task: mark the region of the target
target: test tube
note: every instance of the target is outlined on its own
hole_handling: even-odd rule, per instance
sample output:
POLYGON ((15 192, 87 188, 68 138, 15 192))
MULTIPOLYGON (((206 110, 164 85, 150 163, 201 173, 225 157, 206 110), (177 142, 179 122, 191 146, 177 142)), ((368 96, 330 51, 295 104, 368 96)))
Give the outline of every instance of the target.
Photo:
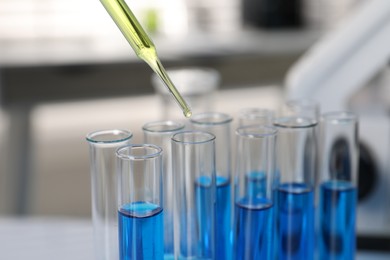
POLYGON ((117 208, 117 196, 116 159, 115 152, 118 147, 131 143, 132 133, 124 130, 103 130, 94 132, 88 134, 86 138, 89 144, 91 181, 92 217, 94 235, 95 259, 106 260, 118 259, 118 251, 117 208))
POLYGON ((184 129, 184 124, 172 121, 157 121, 148 123, 143 126, 144 138, 144 142, 157 145, 163 149, 163 189, 164 227, 164 249, 165 257, 173 257, 174 253, 174 243, 173 220, 173 183, 172 162, 171 139, 172 135, 184 129))
POLYGON ((163 211, 162 170, 162 149, 156 145, 148 144, 136 144, 122 147, 117 150, 118 176, 118 214, 119 252, 120 260, 143 259, 164 259, 164 240, 163 211))
POLYGON ((286 117, 275 119, 274 124, 278 129, 277 154, 277 170, 280 175, 280 182, 277 187, 276 228, 277 241, 276 252, 278 259, 304 259, 309 260, 314 258, 314 198, 316 162, 316 146, 315 127, 318 122, 312 119, 297 117, 286 117))
POLYGON ((277 131, 275 127, 259 126, 248 126, 238 128, 236 132, 237 140, 237 158, 235 178, 235 193, 234 236, 234 260, 249 259, 272 259, 274 224, 273 208, 274 206, 274 189, 277 184, 277 176, 275 173, 275 144, 277 131))
MULTIPOLYGON (((319 122, 320 118, 320 107, 317 101, 309 98, 300 98, 296 99, 289 99, 281 106, 280 113, 279 117, 299 117, 308 118, 319 122)), ((319 170, 319 156, 316 156, 315 162, 316 172, 320 171, 319 170)), ((319 143, 318 137, 320 137, 319 132, 319 127, 317 123, 315 129, 316 133, 315 134, 317 139, 317 143, 319 143)), ((317 209, 318 201, 318 195, 319 194, 315 193, 315 206, 317 209)), ((316 178, 315 182, 317 187, 318 182, 319 174, 316 174, 315 178, 316 178)), ((317 144, 316 148, 319 149, 319 147, 317 144)), ((318 149, 317 152, 318 155, 318 149)))
POLYGON ((207 132, 193 131, 186 131, 174 134, 172 138, 173 168, 174 182, 175 206, 175 212, 174 217, 175 225, 174 229, 175 235, 175 259, 219 259, 215 257, 215 223, 216 187, 215 164, 215 136, 207 132))
POLYGON ((358 141, 358 122, 357 118, 354 114, 347 112, 331 112, 323 115, 321 122, 321 175, 319 214, 320 221, 319 228, 319 257, 321 260, 330 259, 354 259, 355 253, 355 231, 357 192, 358 141))
POLYGON ((232 117, 223 113, 209 112, 192 115, 191 122, 194 129, 209 132, 216 136, 215 144, 216 148, 216 174, 217 196, 216 205, 217 207, 216 216, 218 220, 216 224, 216 233, 217 259, 230 259, 232 246, 231 237, 231 210, 232 199, 231 194, 231 139, 231 127, 232 117))
MULTIPOLYGON (((173 68, 166 70, 172 80, 175 83, 178 90, 186 100, 193 111, 203 112, 210 111, 213 109, 215 102, 215 93, 220 84, 220 73, 215 69, 203 67, 189 67, 185 68, 173 68)), ((167 88, 156 74, 153 74, 151 79, 152 85, 159 97, 161 105, 161 118, 165 120, 177 120, 182 119, 182 115, 177 109, 176 104, 171 102, 171 95, 167 88)))
POLYGON ((260 125, 265 125, 272 126, 273 122, 274 114, 272 110, 260 108, 245 108, 239 111, 239 126, 260 125))
POLYGON ((300 99, 295 99, 287 100, 281 107, 279 114, 280 117, 289 117, 296 116, 318 120, 320 115, 320 109, 319 104, 315 101, 311 99, 302 98, 300 99))

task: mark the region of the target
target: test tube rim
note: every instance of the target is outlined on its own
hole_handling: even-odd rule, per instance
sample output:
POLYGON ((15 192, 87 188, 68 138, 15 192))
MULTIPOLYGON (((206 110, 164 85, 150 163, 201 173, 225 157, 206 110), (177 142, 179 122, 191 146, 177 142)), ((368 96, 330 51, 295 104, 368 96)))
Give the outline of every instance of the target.
MULTIPOLYGON (((208 67, 187 67, 183 68, 179 67, 180 68, 173 68, 167 69, 167 73, 171 79, 171 80, 175 82, 180 81, 180 77, 182 78, 186 77, 186 74, 191 75, 192 78, 188 80, 187 85, 191 85, 191 87, 182 88, 178 84, 178 89, 182 95, 187 96, 194 96, 209 92, 214 91, 219 88, 220 80, 220 75, 218 70, 208 67), (202 82, 201 84, 197 81, 190 84, 189 81, 193 78, 201 78, 202 82), (196 86, 194 89, 194 85, 196 86)), ((171 94, 159 77, 155 73, 151 77, 152 82, 154 87, 157 92, 165 96, 171 96, 171 94)))
POLYGON ((108 130, 99 130, 91 132, 86 135, 86 140, 91 143, 96 144, 113 144, 127 141, 133 137, 133 133, 129 131, 120 129, 110 129, 108 130), (110 134, 113 136, 120 136, 120 134, 123 134, 123 137, 115 139, 105 140, 100 140, 96 139, 97 136, 108 135, 106 134, 110 134))
POLYGON ((246 126, 243 126, 236 129, 236 134, 239 136, 249 138, 264 138, 276 136, 278 131, 276 127, 271 126, 257 125, 250 125, 246 126), (248 130, 251 129, 259 129, 268 130, 268 132, 264 133, 251 133, 243 132, 244 130, 248 130))
POLYGON ((247 108, 241 109, 239 112, 239 116, 242 118, 248 119, 263 118, 271 118, 274 116, 274 112, 272 110, 264 108, 249 107, 247 108), (253 113, 254 112, 256 113, 253 113))
POLYGON ((322 122, 326 122, 332 124, 336 124, 338 125, 352 123, 357 123, 358 118, 356 114, 352 112, 346 111, 334 111, 325 113, 321 116, 321 120, 322 122))
POLYGON ((204 112, 202 113, 194 114, 190 119, 191 123, 198 125, 210 126, 217 125, 221 125, 229 123, 233 121, 233 117, 227 114, 218 112, 204 112), (211 121, 201 121, 203 118, 203 120, 209 118, 216 118, 219 117, 223 119, 224 120, 209 122, 211 121))
POLYGON ((276 127, 290 129, 301 129, 314 127, 318 124, 317 120, 307 117, 293 116, 289 116, 291 117, 284 117, 278 118, 274 120, 273 125, 276 127), (292 124, 292 122, 294 122, 297 124, 292 124))
POLYGON ((214 134, 208 132, 202 131, 196 131, 191 130, 187 131, 182 131, 174 134, 171 138, 172 141, 176 143, 185 144, 195 145, 199 144, 203 144, 207 143, 211 141, 215 141, 216 137, 214 134), (178 140, 177 137, 179 135, 186 135, 188 134, 198 134, 207 135, 210 137, 207 139, 205 139, 201 141, 188 141, 178 140))
POLYGON ((319 104, 315 100, 308 98, 304 98, 300 99, 290 99, 285 102, 285 105, 288 106, 300 106, 306 108, 313 107, 317 109, 315 110, 319 110, 319 104))
POLYGON ((160 120, 162 121, 157 121, 149 122, 143 125, 142 129, 146 132, 153 133, 170 133, 179 131, 185 128, 185 125, 179 122, 171 120, 160 120), (155 130, 151 129, 151 127, 164 126, 162 125, 169 126, 173 126, 172 128, 161 130, 155 130))
POLYGON ((129 145, 122 146, 117 149, 116 152, 117 157, 124 160, 129 160, 134 161, 141 160, 145 160, 157 158, 162 155, 163 149, 160 147, 156 145, 152 144, 127 144, 129 145), (121 153, 125 150, 127 150, 130 148, 150 148, 155 149, 155 152, 153 153, 142 155, 133 155, 125 154, 121 153))

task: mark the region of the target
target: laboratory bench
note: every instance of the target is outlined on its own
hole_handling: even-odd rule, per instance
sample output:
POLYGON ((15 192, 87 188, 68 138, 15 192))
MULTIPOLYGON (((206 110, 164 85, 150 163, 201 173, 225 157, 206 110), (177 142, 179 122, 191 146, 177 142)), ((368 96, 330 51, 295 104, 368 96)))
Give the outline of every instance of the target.
MULTIPOLYGON (((0 244, 2 249, 0 252, 0 258, 17 260, 22 259, 31 259, 50 260, 48 259, 66 260, 70 259, 75 260, 95 260, 93 250, 93 233, 91 221, 87 219, 69 218, 0 218, 0 244)), ((357 251, 355 260, 386 260, 390 259, 390 253, 386 252, 362 251, 357 251)))
MULTIPOLYGON (((31 154, 33 142, 31 136, 32 121, 31 116, 33 109, 38 105, 51 103, 133 96, 154 94, 150 79, 152 72, 146 65, 137 58, 128 44, 118 32, 117 38, 101 39, 78 38, 74 39, 51 39, 8 41, 0 40, 0 107, 9 119, 6 160, 8 164, 6 172, 11 191, 15 194, 9 196, 16 199, 8 213, 22 215, 28 213, 27 199, 29 192, 29 185, 34 175, 31 171, 31 154)), ((246 86, 276 83, 282 84, 286 71, 319 37, 319 32, 302 30, 276 31, 245 30, 222 35, 208 34, 192 34, 185 37, 152 37, 165 68, 180 67, 211 67, 219 71, 222 79, 221 88, 225 89, 246 86)))

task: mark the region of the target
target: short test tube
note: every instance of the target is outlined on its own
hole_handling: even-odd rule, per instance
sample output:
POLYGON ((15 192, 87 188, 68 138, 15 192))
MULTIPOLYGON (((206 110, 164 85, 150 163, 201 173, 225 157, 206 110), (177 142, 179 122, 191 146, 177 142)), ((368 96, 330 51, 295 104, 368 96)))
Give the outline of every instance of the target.
POLYGON ((162 149, 156 145, 148 144, 136 144, 122 147, 117 150, 118 180, 118 222, 119 244, 119 260, 146 259, 151 259, 162 260, 164 257, 164 239, 163 206, 162 173, 162 149))

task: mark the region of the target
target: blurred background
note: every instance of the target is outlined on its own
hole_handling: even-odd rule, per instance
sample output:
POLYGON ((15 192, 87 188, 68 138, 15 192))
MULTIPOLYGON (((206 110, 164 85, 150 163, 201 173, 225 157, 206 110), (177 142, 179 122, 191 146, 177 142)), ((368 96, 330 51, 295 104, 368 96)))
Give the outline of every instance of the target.
MULTIPOLYGON (((133 143, 142 141, 141 125, 162 118, 163 102, 153 86, 151 69, 137 57, 101 4, 98 0, 0 0, 0 216, 9 217, 16 216, 90 218, 90 178, 88 146, 84 136, 91 131, 116 128, 127 129, 134 133, 133 143)), ((128 4, 153 39, 162 62, 167 69, 193 67, 214 69, 220 74, 220 82, 211 102, 213 109, 236 116, 241 107, 258 107, 277 109, 286 96, 286 76, 297 61, 314 45, 325 36, 338 28, 343 21, 369 0, 146 0, 142 1, 128 0, 128 4)), ((344 108, 370 112, 370 121, 362 127, 366 136, 376 136, 382 145, 379 149, 374 142, 366 141, 366 160, 362 161, 367 177, 360 182, 367 185, 359 214, 363 215, 377 211, 376 220, 364 220, 360 226, 360 236, 373 240, 390 238, 390 207, 385 191, 390 183, 388 175, 388 152, 390 133, 388 109, 390 79, 388 65, 376 69, 375 76, 358 84, 378 90, 374 92, 365 90, 353 93, 344 108)), ((354 73, 358 75, 365 65, 360 65, 354 73)))

